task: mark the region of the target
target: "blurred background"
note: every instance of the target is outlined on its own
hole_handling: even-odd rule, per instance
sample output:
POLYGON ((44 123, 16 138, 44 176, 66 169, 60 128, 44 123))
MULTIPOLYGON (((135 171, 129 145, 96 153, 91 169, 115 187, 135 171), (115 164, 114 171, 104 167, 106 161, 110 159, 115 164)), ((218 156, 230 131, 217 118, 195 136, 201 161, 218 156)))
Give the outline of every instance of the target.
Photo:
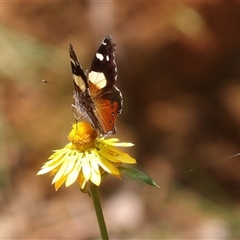
POLYGON ((27 238, 46 239, 50 238, 97 239, 100 235, 91 200, 88 195, 81 193, 77 183, 68 188, 63 187, 56 193, 48 175, 36 176, 37 172, 50 155, 52 150, 61 148, 68 142, 67 137, 74 119, 71 109, 73 86, 67 46, 72 43, 83 68, 88 70, 94 55, 105 35, 111 34, 117 45, 116 58, 118 69, 118 79, 117 86, 121 89, 124 99, 123 112, 118 118, 116 136, 122 140, 136 143, 128 152, 138 160, 137 168, 147 173, 159 184, 160 190, 125 177, 120 181, 110 176, 101 185, 100 190, 106 221, 111 239, 240 239, 240 157, 228 158, 240 152, 240 3, 236 1, 216 1, 136 2, 115 1, 109 2, 83 1, 41 2, 0 2, 0 191, 0 238, 27 238), (52 84, 42 83, 43 78, 52 84))

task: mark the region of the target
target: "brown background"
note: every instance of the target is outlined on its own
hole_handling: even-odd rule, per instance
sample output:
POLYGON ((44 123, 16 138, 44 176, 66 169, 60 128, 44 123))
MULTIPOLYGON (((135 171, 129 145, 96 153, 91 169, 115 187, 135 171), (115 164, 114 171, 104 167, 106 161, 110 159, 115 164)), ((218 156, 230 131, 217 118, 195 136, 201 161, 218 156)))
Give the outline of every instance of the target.
POLYGON ((0 186, 0 238, 47 238, 94 239, 100 236, 90 197, 80 192, 77 184, 55 192, 48 175, 36 177, 36 173, 51 154, 51 150, 63 147, 67 142, 67 136, 74 120, 71 109, 73 87, 68 52, 68 44, 72 43, 84 69, 88 69, 96 50, 105 36, 110 33, 117 45, 116 56, 118 67, 118 85, 124 97, 123 113, 118 117, 117 128, 117 136, 123 141, 131 141, 137 145, 128 152, 138 160, 137 168, 149 174, 160 186, 160 190, 132 180, 124 176, 122 182, 109 176, 100 188, 105 215, 111 239, 227 239, 240 238, 240 157, 227 158, 240 152, 240 3, 233 1, 150 2, 126 1, 97 2, 93 1, 31 2, 0 2, 0 186), (51 84, 43 84, 42 79, 48 80, 51 84))

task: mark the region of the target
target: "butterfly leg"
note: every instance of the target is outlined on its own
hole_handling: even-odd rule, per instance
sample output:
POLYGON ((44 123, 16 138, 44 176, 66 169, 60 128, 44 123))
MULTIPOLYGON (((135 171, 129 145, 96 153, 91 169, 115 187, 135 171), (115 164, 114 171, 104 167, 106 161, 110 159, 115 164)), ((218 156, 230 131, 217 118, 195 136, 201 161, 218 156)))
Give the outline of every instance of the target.
POLYGON ((77 123, 78 122, 84 117, 82 114, 81 116, 77 108, 74 104, 70 105, 72 106, 72 111, 75 119, 77 123))

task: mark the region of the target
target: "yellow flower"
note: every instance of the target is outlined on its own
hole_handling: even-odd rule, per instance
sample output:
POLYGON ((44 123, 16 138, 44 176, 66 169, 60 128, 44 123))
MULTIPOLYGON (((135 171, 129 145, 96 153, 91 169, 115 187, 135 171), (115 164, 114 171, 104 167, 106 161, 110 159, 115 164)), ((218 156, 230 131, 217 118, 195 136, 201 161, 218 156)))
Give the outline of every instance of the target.
POLYGON ((51 183, 55 185, 55 189, 58 190, 65 181, 66 188, 77 181, 83 190, 89 180, 96 185, 99 186, 103 178, 108 173, 120 178, 121 176, 120 172, 118 168, 123 163, 135 164, 136 160, 125 153, 114 147, 126 147, 134 146, 132 145, 134 144, 125 142, 121 143, 120 144, 117 138, 106 139, 97 137, 97 132, 88 122, 79 122, 73 125, 72 129, 68 137, 70 141, 65 147, 59 150, 55 150, 53 154, 49 157, 49 161, 45 163, 37 174, 38 175, 44 174, 50 172, 50 175, 55 175, 51 183))

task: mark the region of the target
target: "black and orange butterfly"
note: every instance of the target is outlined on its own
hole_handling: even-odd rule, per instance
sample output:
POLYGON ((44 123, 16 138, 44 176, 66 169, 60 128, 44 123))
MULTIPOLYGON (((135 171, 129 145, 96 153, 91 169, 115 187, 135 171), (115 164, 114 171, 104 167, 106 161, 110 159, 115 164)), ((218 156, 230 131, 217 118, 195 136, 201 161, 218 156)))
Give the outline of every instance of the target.
POLYGON ((91 123, 94 128, 98 130, 101 136, 107 136, 116 133, 116 116, 121 113, 123 100, 122 95, 118 88, 115 85, 117 78, 117 69, 114 52, 115 53, 116 45, 109 34, 103 41, 96 53, 89 71, 84 72, 81 67, 71 44, 69 49, 74 85, 74 103, 72 103, 74 115, 77 121, 85 119, 91 123))

